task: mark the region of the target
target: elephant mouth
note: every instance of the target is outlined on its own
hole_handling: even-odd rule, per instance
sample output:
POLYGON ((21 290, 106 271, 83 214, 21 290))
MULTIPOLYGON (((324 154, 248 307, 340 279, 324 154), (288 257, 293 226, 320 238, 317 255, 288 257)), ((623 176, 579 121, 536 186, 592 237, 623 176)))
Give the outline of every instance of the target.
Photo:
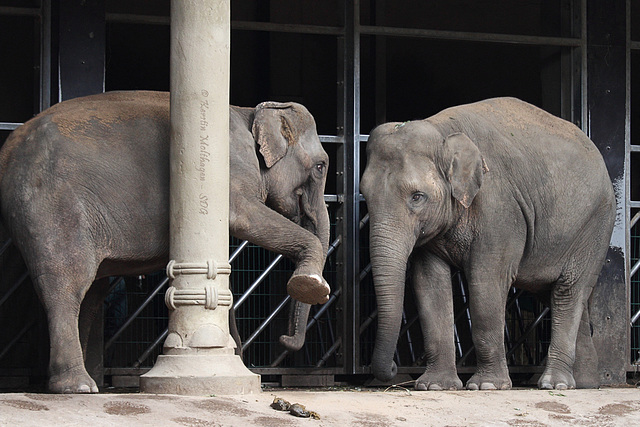
POLYGON ((297 224, 301 224, 302 220, 305 215, 305 211, 303 199, 303 194, 299 194, 297 200, 298 204, 297 209, 296 222, 297 224))
POLYGON ((310 207, 308 199, 304 193, 298 195, 298 200, 297 213, 294 218, 293 221, 307 230, 311 232, 315 235, 317 235, 315 215, 310 209, 310 207))

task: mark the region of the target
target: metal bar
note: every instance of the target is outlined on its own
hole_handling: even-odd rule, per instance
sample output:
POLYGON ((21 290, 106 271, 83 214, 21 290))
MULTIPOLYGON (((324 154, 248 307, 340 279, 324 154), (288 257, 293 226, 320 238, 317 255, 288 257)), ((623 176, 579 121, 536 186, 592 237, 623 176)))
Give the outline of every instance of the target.
POLYGON ((472 344, 457 362, 456 365, 459 366, 463 365, 466 361, 466 360, 469 356, 475 349, 475 347, 472 342, 472 344))
POLYGON ((553 46, 578 47, 582 46, 583 41, 579 38, 516 35, 493 33, 483 33, 425 29, 405 28, 382 26, 368 26, 362 25, 359 32, 364 35, 406 37, 446 40, 451 40, 499 43, 553 46))
MULTIPOLYGON (((314 316, 314 324, 315 324, 318 336, 318 342, 320 346, 320 353, 324 353, 326 349, 325 346, 325 338, 322 329, 321 324, 317 321, 315 320, 319 318, 314 316)), ((311 358, 309 350, 309 346, 305 346, 305 351, 307 358, 308 364, 311 364, 311 358)), ((309 331, 309 329, 306 330, 309 331)))
MULTIPOLYGON (((245 348, 252 343, 255 339, 268 325, 273 319, 284 307, 286 303, 290 301, 291 297, 287 295, 283 301, 278 306, 274 312, 259 326, 245 343, 243 343, 243 348, 245 348)), ((236 304, 233 309, 236 310, 239 306, 248 296, 263 279, 263 276, 271 271, 275 264, 280 259, 276 259, 250 287, 249 289, 236 304)), ((308 331, 313 325, 318 317, 325 312, 335 299, 340 295, 341 291, 339 288, 330 298, 328 302, 324 304, 318 311, 312 320, 308 323, 305 331, 308 331)), ((339 236, 331 244, 327 252, 327 257, 340 245, 341 239, 339 236)), ((270 365, 273 366, 277 366, 290 351, 286 350, 270 365)))
POLYGON ((248 241, 244 240, 232 254, 229 259, 229 264, 231 264, 236 258, 246 247, 249 243, 248 241))
POLYGON ((32 327, 36 324, 36 320, 32 319, 28 324, 23 327, 18 333, 4 348, 0 354, 0 361, 4 357, 26 332, 32 327))
MULTIPOLYGON (((470 347, 458 361, 457 364, 459 366, 463 364, 471 353, 474 351, 475 347, 473 344, 470 347)), ((523 291, 524 290, 518 290, 514 297, 511 301, 507 302, 506 308, 509 308, 523 291)), ((550 309, 546 308, 540 316, 540 321, 546 312, 550 309)), ((519 344, 516 343, 513 348, 515 349, 519 344)), ((471 320, 469 317, 469 324, 471 328, 471 320)), ((536 320, 536 326, 538 322, 539 324, 539 320, 536 320)), ((527 338, 526 337, 527 332, 523 337, 527 338)), ((468 303, 465 305, 468 307, 468 303)))
POLYGON ((460 288, 461 293, 463 300, 464 306, 463 314, 465 312, 470 332, 471 330, 472 332, 472 322, 470 314, 469 305, 469 301, 466 295, 464 288, 464 282, 462 278, 462 273, 458 271, 457 273, 458 275, 458 281, 460 288))
POLYGON ((56 35, 59 45, 59 49, 57 53, 58 67, 58 79, 57 83, 58 93, 58 101, 65 100, 87 95, 104 92, 105 78, 105 36, 106 38, 104 0, 84 2, 78 5, 71 2, 56 2, 59 30, 56 35), (91 37, 86 36, 91 33, 91 37))
POLYGON ((267 268, 252 284, 242 296, 238 300, 233 307, 234 310, 237 310, 240 306, 260 284, 277 265, 283 258, 283 255, 278 255, 267 268))
MULTIPOLYGON (((516 314, 518 318, 518 323, 521 336, 524 336, 526 333, 524 326, 524 321, 521 310, 517 293, 515 288, 513 288, 514 292, 514 302, 516 309, 516 314)), ((530 350, 528 346, 525 341, 523 347, 529 364, 533 364, 533 358, 530 350)))
POLYGON ((52 43, 52 9, 51 0, 42 0, 41 10, 42 10, 40 39, 40 71, 39 110, 43 111, 51 106, 51 80, 52 72, 51 65, 52 43))
POLYGON ((341 345, 342 343, 342 339, 340 336, 335 342, 329 349, 316 364, 315 367, 318 368, 323 367, 326 362, 337 350, 341 345))
POLYGON ((328 143, 343 144, 344 142, 344 137, 342 136, 321 135, 320 135, 319 134, 319 138, 322 143, 328 143))
POLYGON ((20 277, 14 284, 3 296, 0 300, 0 308, 8 299, 20 286, 29 275, 29 273, 25 271, 20 277))
MULTIPOLYGON (((322 366, 331 355, 339 348, 342 343, 342 337, 339 337, 334 344, 328 351, 320 360, 316 365, 316 367, 322 366)), ((376 308, 362 323, 359 328, 358 333, 358 337, 363 333, 374 320, 377 316, 378 312, 376 308)), ((369 263, 361 272, 359 278, 361 282, 371 270, 371 263, 369 263)), ((368 220, 368 214, 367 217, 368 220)))
POLYGON ((344 35, 341 48, 340 75, 342 82, 342 104, 338 123, 342 124, 342 134, 345 142, 341 151, 343 171, 341 186, 344 198, 340 213, 343 219, 341 226, 341 233, 343 237, 342 253, 342 283, 345 290, 343 301, 343 321, 344 368, 346 374, 355 374, 360 369, 359 362, 359 339, 356 327, 359 315, 359 287, 354 285, 358 283, 359 270, 359 235, 360 207, 359 198, 360 160, 360 7, 359 0, 343 0, 342 19, 344 27, 344 35))
POLYGON ((124 331, 137 317, 142 311, 152 300, 159 291, 168 283, 169 279, 165 278, 149 295, 136 311, 132 314, 129 317, 116 333, 108 340, 104 347, 105 350, 109 348, 124 331))
POLYGON ((640 221, 640 212, 637 212, 634 216, 630 222, 629 228, 629 232, 631 228, 635 226, 638 221, 639 219, 640 221))
POLYGON ((322 305, 322 306, 316 313, 308 323, 305 331, 309 331, 313 325, 317 322, 320 317, 341 294, 342 289, 337 289, 331 296, 328 302, 322 305))
POLYGON ((0 247, 0 254, 1 256, 12 243, 12 239, 10 238, 9 237, 2 245, 2 247, 0 247))
MULTIPOLYGON (((252 31, 277 32, 288 33, 311 34, 341 36, 343 33, 343 27, 293 24, 276 23, 266 22, 237 21, 231 21, 231 30, 252 31)), ((169 16, 125 14, 123 13, 107 13, 106 18, 107 22, 113 22, 131 24, 166 25, 170 25, 170 20, 169 16)))
POLYGON ((106 21, 111 22, 133 24, 167 25, 170 25, 170 16, 145 15, 141 15, 118 13, 106 13, 106 21))
POLYGON ((640 201, 629 201, 628 204, 630 208, 640 208, 640 201))
MULTIPOLYGON (((375 72, 374 83, 375 103, 375 123, 378 124, 387 122, 387 38, 383 36, 374 36, 375 52, 374 64, 375 72)), ((379 0, 371 4, 375 10, 371 12, 375 20, 375 26, 385 26, 385 9, 387 4, 386 0, 379 0)))
MULTIPOLYGON (((507 322, 505 322, 504 331, 504 335, 506 343, 506 347, 507 349, 511 349, 512 347, 511 343, 511 339, 507 322)), ((515 361, 515 360, 512 355, 512 362, 515 361)))
POLYGON ((22 125, 22 123, 4 122, 0 122, 0 130, 7 130, 11 131, 22 125))
POLYGON ((454 322, 454 338, 456 345, 458 357, 461 357, 463 353, 462 347, 461 344, 461 340, 458 332, 457 327, 454 322))
POLYGON ((232 21, 231 24, 232 30, 245 30, 254 31, 277 32, 305 34, 314 34, 325 35, 342 36, 344 32, 343 27, 323 26, 311 25, 289 24, 262 22, 238 21, 232 21))
POLYGON ((629 147, 631 152, 640 152, 640 145, 630 145, 629 147))
POLYGON ((633 317, 632 317, 630 322, 631 326, 640 318, 640 309, 639 311, 635 313, 633 317))
POLYGON ((634 276, 638 271, 639 268, 640 270, 640 259, 639 261, 635 263, 631 270, 629 278, 630 276, 630 278, 634 276))
POLYGON ((409 329, 415 322, 419 318, 416 314, 411 320, 407 320, 406 314, 404 310, 403 311, 402 316, 405 326, 402 328, 400 336, 406 334, 412 364, 416 359, 413 346, 413 341, 409 329))
POLYGON ((242 349, 244 350, 256 339, 259 334, 263 332, 266 327, 270 324, 291 299, 291 298, 288 294, 274 311, 264 320, 254 332, 246 341, 242 343, 242 349))
MULTIPOLYGON (((386 26, 368 26, 362 25, 360 33, 366 35, 407 37, 451 40, 488 42, 499 43, 576 47, 582 46, 581 38, 516 35, 493 33, 484 33, 392 27, 386 26)), ((232 30, 238 30, 328 35, 339 36, 343 35, 345 30, 341 27, 262 22, 242 21, 231 21, 232 30)), ((107 22, 113 22, 137 24, 169 25, 170 21, 169 17, 165 16, 106 13, 107 22)), ((28 9, 16 8, 0 8, 0 15, 4 9, 20 12, 28 9)), ((640 49, 640 42, 632 42, 631 49, 640 49)), ((37 15, 40 10, 32 9, 36 13, 27 13, 37 15)))
POLYGON ((580 121, 577 125, 586 133, 590 136, 588 125, 588 118, 589 114, 588 107, 588 74, 587 41, 587 0, 576 0, 580 2, 580 16, 579 20, 580 28, 580 36, 584 43, 580 47, 580 64, 579 68, 580 76, 580 90, 579 97, 580 121))
POLYGON ((0 15, 21 16, 40 16, 40 8, 10 7, 2 6, 0 9, 0 15))
MULTIPOLYGON (((317 321, 324 312, 333 304, 341 293, 341 289, 337 289, 331 296, 329 300, 320 308, 308 322, 305 331, 305 333, 309 331, 317 321)), ((275 367, 279 365, 286 357, 290 352, 289 350, 285 350, 271 363, 270 367, 275 367)), ((255 336, 260 332, 267 326, 265 321, 259 326, 260 331, 257 333, 255 331, 252 337, 255 336)), ((284 301, 288 301, 289 295, 284 301)), ((243 348, 244 348, 246 344, 243 344, 243 348)), ((281 309, 279 305, 278 309, 281 309)))
POLYGON ((521 336, 512 348, 512 349, 507 352, 506 357, 510 357, 513 352, 520 344, 525 341, 527 337, 535 328, 541 322, 543 318, 549 311, 549 307, 545 307, 540 314, 535 320, 527 329, 525 334, 521 336))
POLYGON ((138 368, 149 356, 160 343, 165 339, 168 334, 168 329, 167 327, 156 339, 142 354, 136 361, 133 365, 134 368, 138 368))
POLYGON ((332 243, 329 247, 327 253, 327 258, 331 255, 340 244, 341 242, 341 236, 338 236, 332 243))
MULTIPOLYGON (((250 367, 250 371, 263 375, 310 375, 310 367, 297 367, 289 368, 279 367, 275 368, 269 367, 250 367)), ((315 375, 340 375, 343 371, 339 368, 330 367, 332 368, 317 369, 313 369, 312 374, 315 375)))
POLYGON ((640 49, 640 41, 631 41, 630 43, 630 47, 632 50, 636 50, 640 49))

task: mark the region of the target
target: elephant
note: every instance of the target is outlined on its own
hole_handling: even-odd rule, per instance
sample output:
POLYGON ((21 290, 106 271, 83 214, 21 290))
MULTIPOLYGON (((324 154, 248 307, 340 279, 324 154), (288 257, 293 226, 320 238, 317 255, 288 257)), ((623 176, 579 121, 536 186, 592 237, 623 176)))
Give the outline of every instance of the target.
POLYGON ((469 305, 477 365, 465 388, 473 390, 508 389, 512 387, 505 356, 504 329, 506 299, 511 286, 527 290, 548 300, 551 313, 551 338, 546 367, 537 384, 542 389, 574 389, 579 372, 589 369, 578 387, 597 387, 595 368, 597 359, 589 325, 588 301, 606 257, 616 214, 616 203, 612 183, 600 152, 589 138, 575 126, 519 99, 503 97, 452 107, 423 120, 380 124, 371 132, 367 145, 367 163, 360 183, 370 217, 370 256, 379 317, 371 369, 376 378, 387 382, 398 372, 393 357, 400 329, 406 274, 410 274, 423 336, 426 365, 425 372, 414 382, 417 390, 463 389, 456 371, 451 273, 452 268, 463 273, 469 287, 469 305))
MULTIPOLYGON (((24 259, 38 295, 46 311, 50 338, 49 391, 77 393, 98 392, 96 384, 86 371, 83 360, 95 306, 103 302, 107 289, 95 279, 116 275, 135 275, 164 268, 169 260, 169 146, 170 134, 169 93, 146 91, 110 92, 64 101, 44 111, 13 131, 0 151, 0 218, 24 259)), ((299 302, 292 314, 306 318, 310 304, 327 302, 330 288, 322 274, 329 242, 329 219, 324 194, 329 159, 319 140, 314 119, 305 107, 296 103, 262 102, 254 108, 230 107, 230 195, 229 220, 230 234, 284 255, 295 262, 296 268, 287 284, 288 293, 299 302)), ((289 337, 299 344, 299 337, 289 337)))

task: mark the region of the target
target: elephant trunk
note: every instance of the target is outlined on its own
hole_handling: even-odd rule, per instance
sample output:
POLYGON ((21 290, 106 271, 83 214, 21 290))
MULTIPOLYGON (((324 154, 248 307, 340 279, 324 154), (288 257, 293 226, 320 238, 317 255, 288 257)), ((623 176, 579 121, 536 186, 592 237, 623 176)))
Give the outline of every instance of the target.
POLYGON ((324 266, 329 245, 330 233, 330 222, 327 207, 324 201, 324 196, 315 192, 308 194, 303 194, 300 201, 301 207, 301 220, 300 225, 307 230, 314 234, 320 241, 322 248, 322 253, 317 255, 316 259, 321 262, 320 269, 324 266))
POLYGON ((320 195, 316 202, 317 221, 316 230, 316 234, 320 240, 323 248, 325 262, 329 246, 330 232, 330 223, 328 211, 327 207, 324 200, 324 196, 320 195))
MULTIPOLYGON (((330 224, 328 212, 325 204, 323 194, 316 198, 313 204, 307 202, 303 204, 303 209, 305 216, 302 226, 316 235, 320 241, 322 246, 322 265, 324 265, 329 245, 330 233, 330 224)), ((304 345, 305 341, 307 323, 311 305, 291 299, 289 318, 288 335, 280 335, 279 342, 289 351, 297 351, 304 345)))
POLYGON ((378 313, 378 325, 372 362, 372 371, 376 378, 382 381, 387 381, 393 378, 397 372, 397 367, 393 359, 399 335, 403 306, 406 269, 407 262, 415 242, 404 242, 397 236, 411 236, 412 233, 402 233, 402 227, 380 225, 372 220, 372 225, 370 237, 372 272, 377 301, 378 313))

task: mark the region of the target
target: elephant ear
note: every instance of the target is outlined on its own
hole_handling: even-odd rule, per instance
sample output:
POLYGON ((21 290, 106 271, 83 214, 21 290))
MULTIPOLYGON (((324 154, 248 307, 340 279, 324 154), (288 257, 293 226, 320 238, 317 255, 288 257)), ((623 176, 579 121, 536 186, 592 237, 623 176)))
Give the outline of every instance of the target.
POLYGON ((444 142, 444 156, 447 178, 451 186, 452 196, 462 204, 465 208, 469 208, 473 200, 477 194, 482 184, 484 172, 488 170, 477 146, 473 143, 469 137, 461 133, 454 133, 446 138, 444 142))
POLYGON ((266 165, 269 169, 278 161, 285 156, 288 146, 294 145, 297 139, 289 120, 287 118, 288 114, 293 107, 290 103, 264 102, 256 106, 254 119, 252 127, 252 132, 254 139, 260 147, 259 150, 263 157, 266 165))

